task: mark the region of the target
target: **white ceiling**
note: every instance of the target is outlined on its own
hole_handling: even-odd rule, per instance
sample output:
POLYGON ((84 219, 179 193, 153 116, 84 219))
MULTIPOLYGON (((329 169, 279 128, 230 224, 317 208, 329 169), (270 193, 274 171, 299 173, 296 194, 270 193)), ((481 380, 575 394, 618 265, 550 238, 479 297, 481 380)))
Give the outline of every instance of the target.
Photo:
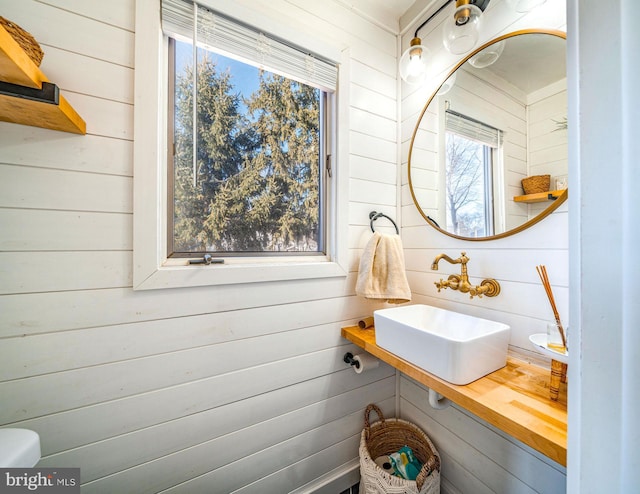
POLYGON ((394 19, 397 20, 415 3, 415 0, 352 0, 352 3, 359 3, 367 8, 367 7, 372 8, 377 11, 387 10, 394 19))
MULTIPOLYGON (((386 27, 391 31, 395 33, 399 32, 399 20, 415 3, 424 3, 424 0, 334 0, 350 9, 357 12, 364 17, 371 19, 386 27)), ((432 2, 437 0, 428 0, 432 2)))
POLYGON ((497 61, 487 69, 520 89, 526 94, 530 93, 566 78, 566 41, 562 38, 555 36, 543 34, 534 35, 528 34, 509 38, 503 53, 497 61))

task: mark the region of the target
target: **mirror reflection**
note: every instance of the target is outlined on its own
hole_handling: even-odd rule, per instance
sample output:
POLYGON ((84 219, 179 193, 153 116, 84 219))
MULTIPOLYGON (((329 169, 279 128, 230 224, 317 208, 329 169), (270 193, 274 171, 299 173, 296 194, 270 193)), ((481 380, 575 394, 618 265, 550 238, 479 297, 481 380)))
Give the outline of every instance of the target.
POLYGON ((567 104, 566 89, 565 34, 560 32, 521 31, 500 37, 473 53, 459 64, 425 105, 413 134, 409 154, 409 186, 416 206, 428 223, 451 236, 472 240, 504 237, 520 231, 537 222, 559 206, 567 198, 567 104), (550 175, 548 186, 544 182, 536 194, 525 194, 521 181, 528 177, 550 175))

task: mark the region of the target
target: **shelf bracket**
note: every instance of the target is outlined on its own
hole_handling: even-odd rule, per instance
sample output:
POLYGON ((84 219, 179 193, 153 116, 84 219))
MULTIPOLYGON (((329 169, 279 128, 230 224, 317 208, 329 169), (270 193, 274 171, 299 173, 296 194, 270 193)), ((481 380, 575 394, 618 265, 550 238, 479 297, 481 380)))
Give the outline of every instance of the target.
POLYGON ((57 85, 47 82, 42 82, 42 88, 40 89, 0 81, 0 95, 20 98, 53 105, 59 105, 59 89, 57 85))

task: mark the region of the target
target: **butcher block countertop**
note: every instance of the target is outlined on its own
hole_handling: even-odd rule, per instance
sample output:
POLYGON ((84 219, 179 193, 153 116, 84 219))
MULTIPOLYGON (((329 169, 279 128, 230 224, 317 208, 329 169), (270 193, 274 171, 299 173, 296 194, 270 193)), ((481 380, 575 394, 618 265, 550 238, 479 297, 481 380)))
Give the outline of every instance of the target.
POLYGON ((467 385, 454 385, 435 376, 381 348, 376 344, 374 327, 363 329, 356 326, 342 328, 342 336, 367 352, 397 369, 408 376, 439 393, 453 402, 564 466, 566 466, 567 428, 567 392, 565 384, 561 385, 558 401, 552 401, 549 397, 550 370, 509 356, 505 367, 467 385))

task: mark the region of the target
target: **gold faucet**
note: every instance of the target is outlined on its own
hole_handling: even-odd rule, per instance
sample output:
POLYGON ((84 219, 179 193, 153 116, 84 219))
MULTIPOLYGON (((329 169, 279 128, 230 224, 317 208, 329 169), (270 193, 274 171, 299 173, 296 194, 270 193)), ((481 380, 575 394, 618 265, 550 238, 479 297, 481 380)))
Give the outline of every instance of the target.
POLYGON ((446 281, 441 278, 439 282, 434 282, 439 292, 443 289, 450 288, 453 290, 458 290, 464 293, 469 293, 471 299, 475 296, 482 297, 483 294, 489 297, 494 297, 500 293, 500 284, 494 279, 486 279, 482 281, 480 285, 474 286, 469 282, 467 267, 469 259, 466 255, 466 252, 462 252, 461 257, 455 260, 443 253, 436 256, 431 267, 432 270, 438 270, 438 263, 443 259, 452 264, 461 264, 461 275, 450 275, 446 281))

